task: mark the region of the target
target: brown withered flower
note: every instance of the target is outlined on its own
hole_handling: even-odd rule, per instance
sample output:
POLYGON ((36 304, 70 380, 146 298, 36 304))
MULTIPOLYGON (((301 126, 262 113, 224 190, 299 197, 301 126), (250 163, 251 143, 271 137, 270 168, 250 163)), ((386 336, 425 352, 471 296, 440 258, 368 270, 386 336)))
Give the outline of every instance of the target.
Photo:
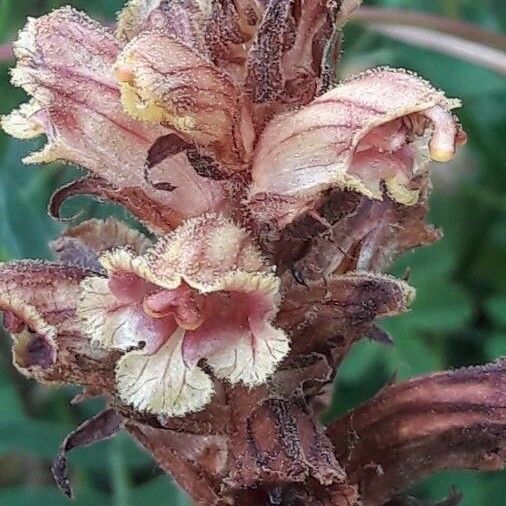
POLYGON ((376 397, 326 428, 319 420, 339 366, 353 344, 365 336, 388 343, 392 340, 376 323, 378 319, 407 312, 415 291, 406 283, 383 273, 398 254, 439 239, 439 232, 425 223, 430 185, 430 161, 447 162, 466 138, 452 111, 461 104, 408 71, 380 67, 336 83, 342 28, 359 0, 131 0, 122 12, 115 33, 67 6, 27 23, 14 47, 18 62, 11 77, 32 99, 1 120, 4 130, 20 139, 46 135, 46 147, 24 159, 28 163, 66 161, 86 169, 89 175, 58 190, 49 207, 56 219, 66 198, 84 193, 121 204, 153 234, 149 238, 113 219, 88 221, 69 228, 52 243, 55 262, 23 261, 0 265, 0 309, 12 338, 14 363, 22 373, 44 383, 69 383, 83 386, 83 397, 103 395, 109 407, 77 429, 63 443, 52 469, 57 484, 71 496, 65 452, 127 430, 199 505, 383 505, 392 500, 410 484, 432 472, 450 467, 501 469, 506 453, 505 362, 479 368, 437 374, 386 387, 376 397))

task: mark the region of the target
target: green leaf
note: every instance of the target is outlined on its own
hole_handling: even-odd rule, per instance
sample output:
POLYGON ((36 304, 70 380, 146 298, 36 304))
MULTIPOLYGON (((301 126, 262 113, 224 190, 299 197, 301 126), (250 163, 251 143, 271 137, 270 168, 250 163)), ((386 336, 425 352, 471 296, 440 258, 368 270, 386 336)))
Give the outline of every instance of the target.
POLYGON ((486 301, 485 306, 488 315, 492 320, 498 327, 506 328, 506 296, 498 296, 490 298, 486 301))
POLYGON ((4 144, 4 151, 0 150, 0 244, 2 244, 3 254, 13 258, 26 257, 45 258, 49 256, 48 242, 54 237, 61 226, 47 216, 47 204, 54 187, 50 181, 56 174, 54 169, 47 169, 43 171, 35 171, 32 167, 28 168, 21 163, 21 158, 34 148, 33 143, 22 143, 11 139, 4 144))
POLYGON ((485 352, 488 360, 495 360, 502 357, 506 357, 506 331, 501 333, 496 333, 492 334, 486 343, 485 348, 485 352))
MULTIPOLYGON (((395 344, 394 348, 382 350, 382 354, 384 358, 385 364, 390 375, 395 375, 400 380, 437 370, 444 367, 444 359, 437 347, 431 345, 425 336, 413 330, 407 333, 395 332, 396 324, 386 325, 394 336, 395 344)), ((401 320, 397 324, 402 325, 401 320)))
POLYGON ((27 421, 22 405, 15 389, 10 385, 0 386, 0 404, 2 412, 0 426, 4 423, 22 423, 27 421))
POLYGON ((73 505, 74 506, 97 506, 111 504, 105 495, 90 489, 76 489, 76 499, 71 502, 59 491, 55 488, 20 488, 16 488, 0 489, 0 504, 3 506, 32 506, 36 505, 65 506, 73 505))
MULTIPOLYGON (((363 339, 354 345, 347 355, 339 371, 339 381, 350 383, 357 383, 357 387, 360 380, 363 379, 367 372, 370 371, 381 354, 381 349, 383 345, 373 342, 368 339, 363 339)), ((384 348, 388 350, 391 348, 384 348)))
POLYGON ((177 486, 173 484, 168 476, 162 475, 141 486, 138 487, 132 491, 133 504, 161 504, 165 502, 167 505, 167 498, 171 498, 170 502, 170 506, 190 506, 190 502, 185 494, 177 486))
POLYGON ((467 294, 459 287, 449 281, 445 280, 441 283, 434 279, 434 283, 427 282, 427 284, 417 287, 417 295, 410 312, 402 317, 402 325, 407 328, 411 328, 420 329, 432 332, 447 332, 454 331, 464 326, 469 320, 472 314, 473 310, 471 302, 467 294))
POLYGON ((24 420, 21 425, 19 420, 6 420, 2 417, 0 420, 0 454, 14 451, 47 459, 52 460, 56 454, 60 444, 69 431, 68 427, 61 424, 32 419, 24 420))

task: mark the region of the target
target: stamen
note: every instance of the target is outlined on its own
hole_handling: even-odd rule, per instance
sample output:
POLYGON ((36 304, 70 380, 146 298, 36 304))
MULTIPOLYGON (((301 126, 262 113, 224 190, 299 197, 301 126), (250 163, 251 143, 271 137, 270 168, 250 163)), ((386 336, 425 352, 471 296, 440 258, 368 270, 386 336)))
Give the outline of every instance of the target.
POLYGON ((430 158, 434 161, 443 163, 452 160, 455 155, 456 148, 456 144, 458 137, 457 125, 451 113, 439 106, 434 106, 421 113, 428 118, 432 122, 434 130, 429 145, 430 158))
POLYGON ((186 285, 182 285, 174 290, 163 290, 148 296, 144 299, 143 306, 144 311, 148 316, 158 319, 173 315, 178 326, 186 330, 195 330, 201 326, 203 322, 203 316, 193 290, 186 285))
POLYGON ((115 67, 113 71, 116 78, 119 82, 123 83, 127 83, 131 85, 135 84, 134 83, 135 76, 132 70, 127 67, 115 67))

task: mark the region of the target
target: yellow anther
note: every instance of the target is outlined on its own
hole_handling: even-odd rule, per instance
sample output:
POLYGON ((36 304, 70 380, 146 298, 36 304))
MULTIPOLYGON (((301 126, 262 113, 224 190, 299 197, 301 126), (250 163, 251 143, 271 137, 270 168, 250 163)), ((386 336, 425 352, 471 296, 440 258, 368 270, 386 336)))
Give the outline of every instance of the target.
POLYGON ((116 67, 114 70, 114 74, 116 78, 119 82, 131 84, 133 84, 135 76, 132 70, 126 67, 116 67))
POLYGON ((441 149, 430 149, 430 156, 433 161, 443 163, 451 161, 454 157, 455 153, 454 151, 441 149))

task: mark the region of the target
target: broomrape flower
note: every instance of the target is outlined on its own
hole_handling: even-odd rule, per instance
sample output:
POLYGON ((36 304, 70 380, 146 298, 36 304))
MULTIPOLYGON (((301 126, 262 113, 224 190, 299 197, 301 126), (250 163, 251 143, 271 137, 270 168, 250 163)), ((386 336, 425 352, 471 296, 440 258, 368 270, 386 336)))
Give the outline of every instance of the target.
POLYGON ((256 150, 252 168, 253 183, 250 189, 250 206, 259 206, 258 217, 277 220, 280 225, 288 223, 304 212, 316 208, 329 188, 338 187, 356 191, 372 199, 382 199, 385 193, 394 201, 407 206, 418 203, 420 192, 415 180, 427 170, 429 160, 446 163, 455 156, 456 146, 465 142, 465 136, 449 110, 460 106, 460 100, 448 99, 428 83, 408 72, 385 68, 380 68, 353 77, 299 110, 283 114, 272 120, 263 131, 256 150))
POLYGON ((93 344, 126 352, 116 366, 118 396, 137 409, 170 416, 178 416, 201 409, 210 401, 214 389, 211 377, 199 367, 200 360, 204 358, 216 377, 233 383, 242 382, 251 387, 264 383, 290 348, 286 334, 272 325, 279 303, 279 280, 265 262, 260 252, 246 232, 220 216, 208 215, 190 220, 141 256, 126 248, 112 250, 99 257, 108 277, 89 277, 82 284, 82 296, 78 312, 93 344))
MULTIPOLYGON (((87 427, 109 437, 123 423, 169 469, 186 473, 180 480, 201 504, 229 504, 251 484, 260 497, 273 483, 296 485, 286 496, 290 498, 316 490, 314 497, 330 494, 329 505, 358 495, 354 484, 348 486, 330 440, 314 415, 329 402, 325 393, 351 344, 365 335, 389 343, 391 338, 374 323, 377 318, 406 312, 414 292, 406 283, 378 274, 396 253, 434 240, 439 234, 424 223, 430 182, 429 161, 447 162, 466 138, 452 112, 460 104, 415 75, 402 70, 378 68, 336 83, 341 26, 359 2, 316 0, 131 0, 120 15, 115 33, 68 6, 28 22, 15 45, 17 61, 11 80, 27 92, 31 100, 0 120, 4 131, 23 139, 46 135, 46 147, 24 159, 26 163, 69 162, 86 170, 86 176, 57 191, 49 208, 56 217, 66 197, 86 193, 121 204, 151 231, 154 241, 113 220, 92 220, 66 230, 52 245, 58 260, 51 263, 8 263, 0 267, 0 308, 4 313, 4 324, 14 337, 14 361, 22 372, 41 381, 76 383, 86 387, 85 395, 105 394, 112 407, 87 427), (191 450, 173 449, 172 422, 191 450), (226 399, 225 406, 210 405, 216 391, 226 399), (202 418, 185 416, 202 410, 202 418)), ((59 484, 70 494, 63 456, 55 473, 59 484)), ((284 492, 267 490, 269 501, 284 492)), ((71 435, 61 452, 74 445, 71 435)))

